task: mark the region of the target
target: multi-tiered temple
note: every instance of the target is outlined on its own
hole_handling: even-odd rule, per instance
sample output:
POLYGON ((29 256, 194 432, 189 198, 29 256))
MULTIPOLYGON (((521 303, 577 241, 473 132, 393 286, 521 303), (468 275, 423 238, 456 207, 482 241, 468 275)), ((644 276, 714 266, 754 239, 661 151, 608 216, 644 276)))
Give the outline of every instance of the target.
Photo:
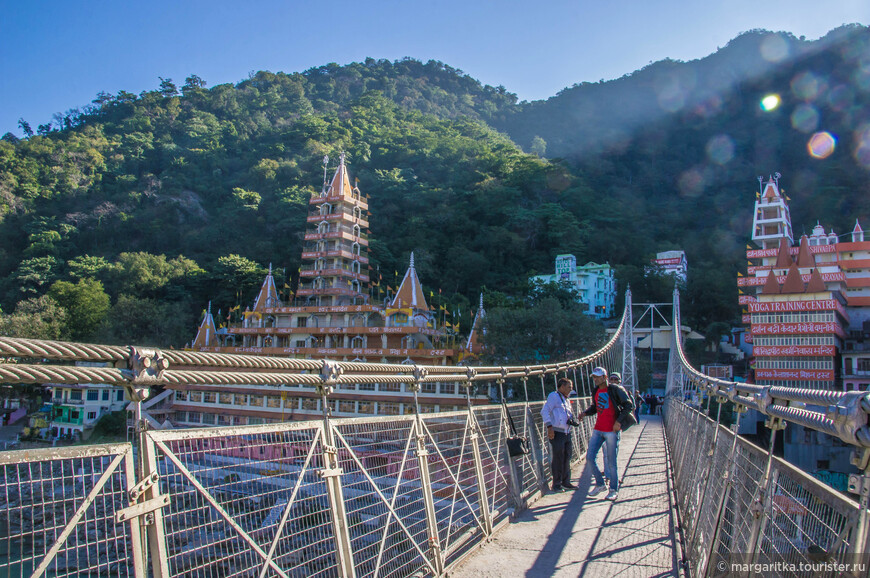
MULTIPOLYGON (((368 202, 357 187, 351 186, 343 154, 332 180, 311 198, 298 290, 292 305, 281 300, 270 268, 254 304, 244 312, 243 321, 218 331, 209 310, 204 318, 193 345, 198 351, 289 356, 299 358, 328 358, 337 360, 439 365, 455 362, 455 336, 439 321, 437 312, 428 304, 411 255, 409 265, 401 284, 380 301, 381 287, 371 281, 368 254, 368 202)), ((316 418, 322 415, 321 400, 312 386, 289 386, 232 388, 207 386, 177 387, 175 397, 176 423, 187 425, 219 425, 316 418)), ((357 384, 339 388, 330 400, 333 415, 383 415, 413 413, 413 395, 398 384, 357 384)), ((453 384, 425 384, 420 395, 421 410, 429 412, 454 410, 465 405, 464 393, 453 384)))
POLYGON ((751 338, 756 364, 755 379, 758 384, 819 389, 865 389, 868 383, 853 368, 852 357, 864 347, 864 335, 870 301, 870 243, 864 241, 863 232, 858 222, 850 235, 840 236, 817 225, 809 236, 803 235, 795 247, 787 198, 780 188, 778 175, 762 184, 755 203, 752 238, 759 248, 746 251, 749 260, 748 275, 737 280, 742 292, 740 301, 748 308, 743 320, 751 324, 751 338))

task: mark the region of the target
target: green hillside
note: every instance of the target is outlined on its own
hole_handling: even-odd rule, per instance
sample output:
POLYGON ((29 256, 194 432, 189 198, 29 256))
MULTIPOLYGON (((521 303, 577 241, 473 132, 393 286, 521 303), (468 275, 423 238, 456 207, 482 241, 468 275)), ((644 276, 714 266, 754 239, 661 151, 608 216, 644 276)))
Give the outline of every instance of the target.
POLYGON ((688 319, 699 327, 738 316, 734 279, 748 238, 756 175, 780 171, 793 204, 795 228, 818 217, 841 233, 867 214, 867 149, 860 149, 870 87, 870 52, 867 29, 851 26, 814 43, 756 31, 742 36, 706 59, 690 63, 662 62, 612 82, 572 87, 545 102, 521 103, 502 87, 493 88, 439 62, 369 60, 346 66, 328 65, 297 74, 260 72, 237 84, 210 87, 194 74, 179 88, 168 78, 149 93, 100 94, 89 109, 70 113, 21 140, 8 133, 0 141, 0 330, 25 327, 46 336, 179 346, 191 339, 200 313, 210 299, 215 310, 249 302, 270 262, 280 284, 295 286, 309 195, 321 187, 323 156, 347 152, 351 175, 370 199, 373 264, 387 280, 404 271, 411 250, 423 283, 467 317, 481 290, 495 303, 523 292, 527 275, 551 271, 556 253, 571 252, 582 262, 592 260, 616 265, 622 291, 630 281, 636 300, 669 300, 669 286, 641 274, 654 252, 681 247, 689 254, 688 319), (835 154, 823 160, 809 158, 805 146, 810 132, 825 129, 840 138, 835 154), (757 103, 769 91, 782 95, 781 108, 762 112, 757 103))

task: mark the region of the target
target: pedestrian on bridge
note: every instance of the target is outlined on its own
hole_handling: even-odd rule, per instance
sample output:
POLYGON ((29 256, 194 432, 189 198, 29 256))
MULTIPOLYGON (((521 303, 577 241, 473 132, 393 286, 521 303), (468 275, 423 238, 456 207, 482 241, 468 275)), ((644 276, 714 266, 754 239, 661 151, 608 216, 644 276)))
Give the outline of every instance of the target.
POLYGON ((570 461, 573 449, 572 440, 569 429, 570 425, 579 425, 574 417, 571 405, 568 400, 573 388, 573 382, 566 378, 560 378, 557 383, 557 390, 549 394, 545 403, 541 410, 541 414, 551 446, 551 468, 553 484, 552 489, 556 493, 564 489, 573 490, 578 487, 570 483, 570 461))
POLYGON ((606 489, 604 477, 596 462, 598 451, 605 445, 604 464, 610 490, 606 496, 607 500, 616 500, 618 496, 619 484, 617 461, 620 432, 636 423, 633 413, 634 404, 631 398, 618 380, 609 381, 607 370, 602 367, 595 367, 592 372, 593 381, 596 387, 593 395, 591 406, 583 413, 583 417, 596 415, 596 421, 587 452, 587 462, 592 471, 596 484, 589 492, 590 496, 598 495, 606 489))

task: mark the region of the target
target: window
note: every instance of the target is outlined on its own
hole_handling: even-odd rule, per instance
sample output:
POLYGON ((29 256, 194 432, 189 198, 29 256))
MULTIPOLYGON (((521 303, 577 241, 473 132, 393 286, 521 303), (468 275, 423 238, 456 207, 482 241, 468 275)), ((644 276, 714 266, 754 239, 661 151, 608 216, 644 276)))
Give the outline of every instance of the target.
POLYGON ((227 393, 220 393, 219 398, 219 403, 224 404, 231 405, 233 402, 233 394, 227 393))
POLYGON ((100 392, 97 390, 89 390, 87 393, 87 400, 90 401, 99 401, 100 392))
POLYGON ((77 410, 75 410, 70 412, 70 418, 71 420, 75 420, 79 419, 80 416, 80 412, 77 410))
POLYGON ((319 409, 319 400, 314 398, 303 398, 301 406, 302 406, 302 410, 315 411, 319 409))
POLYGON ((297 327, 303 328, 307 326, 307 318, 303 317, 299 317, 298 319, 297 317, 297 327))
POLYGON ((339 400, 338 405, 338 411, 341 413, 347 413, 351 414, 356 413, 356 402, 347 400, 339 400))
POLYGON ((211 425, 215 424, 216 420, 216 418, 215 414, 208 413, 204 413, 202 416, 202 423, 211 425))
POLYGON ((124 401, 124 397, 125 393, 124 390, 118 390, 117 393, 117 401, 124 401))
POLYGON ((96 412, 88 412, 87 415, 87 419, 90 420, 95 420, 97 416, 96 412))
POLYGON ((399 404, 394 402, 378 402, 378 410, 380 415, 399 415, 399 404))
POLYGON ((202 392, 197 391, 193 391, 189 393, 189 395, 188 399, 193 402, 199 403, 202 402, 202 392))
POLYGON ((358 414, 374 414, 374 406, 373 402, 367 401, 359 401, 358 414))
POLYGON ((816 469, 817 470, 829 470, 830 467, 829 460, 817 460, 816 469))
POLYGON ((72 390, 70 393, 69 399, 71 400, 75 400, 79 401, 82 400, 82 394, 81 390, 72 390))
POLYGON ((109 401, 110 393, 108 390, 104 390, 102 393, 102 397, 103 401, 109 401))
POLYGON ((216 395, 215 392, 204 392, 203 395, 203 402, 206 403, 215 403, 216 399, 216 395))
POLYGON ((277 396, 267 396, 267 406, 271 408, 281 408, 281 398, 277 396))
POLYGON ((263 406, 263 396, 257 395, 250 395, 249 398, 249 404, 250 406, 261 407, 263 406))

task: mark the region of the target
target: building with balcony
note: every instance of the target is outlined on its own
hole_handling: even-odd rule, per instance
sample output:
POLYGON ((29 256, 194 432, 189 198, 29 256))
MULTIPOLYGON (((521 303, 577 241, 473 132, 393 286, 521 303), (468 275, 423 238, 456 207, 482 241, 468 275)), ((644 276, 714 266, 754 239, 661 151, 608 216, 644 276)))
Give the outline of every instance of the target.
MULTIPOLYGON (((788 198, 780 187, 778 174, 766 182, 760 177, 761 190, 756 194, 752 239, 758 248, 747 249, 747 276, 738 275, 739 299, 744 308, 742 321, 750 327, 744 339, 751 344, 755 362, 754 383, 764 385, 831 390, 866 390, 870 381, 870 291, 870 242, 865 242, 863 230, 857 220, 852 233, 840 236, 817 223, 810 235, 803 235, 795 245, 788 205, 788 198)), ((785 457, 808 472, 850 472, 848 451, 830 437, 795 426, 788 428, 785 438, 785 457)), ((762 431, 759 417, 746 419, 746 426, 757 423, 757 430, 762 431)))
POLYGON ((50 434, 54 437, 67 436, 87 439, 91 430, 104 414, 125 410, 129 401, 124 387, 105 384, 66 385, 48 384, 52 392, 50 421, 48 425, 50 434))
MULTIPOLYGON (((369 269, 368 202, 357 187, 351 186, 343 154, 332 180, 310 199, 299 284, 292 303, 281 300, 270 269, 253 304, 242 313, 242 320, 218 331, 209 307, 192 346, 202 352, 242 353, 300 358, 433 365, 442 365, 458 360, 459 347, 456 332, 427 301, 411 255, 409 265, 399 286, 383 294, 379 281, 373 281, 369 269)), ((322 400, 313 386, 276 385, 263 387, 174 386, 172 423, 188 426, 215 425, 237 425, 318 418, 323 415, 322 400)), ((406 414, 414 411, 413 394, 399 383, 341 385, 330 398, 329 412, 337 416, 406 414)), ((466 405, 465 393, 453 384, 424 384, 419 396, 422 412, 450 411, 466 405)), ((486 398, 474 399, 481 404, 486 398)))
POLYGON ((543 284, 567 282, 573 290, 577 292, 578 301, 586 306, 585 314, 599 318, 610 318, 617 314, 614 310, 616 297, 616 282, 613 270, 609 264, 599 264, 591 262, 578 267, 575 255, 565 254, 556 256, 555 265, 555 274, 534 276, 529 280, 543 284))

